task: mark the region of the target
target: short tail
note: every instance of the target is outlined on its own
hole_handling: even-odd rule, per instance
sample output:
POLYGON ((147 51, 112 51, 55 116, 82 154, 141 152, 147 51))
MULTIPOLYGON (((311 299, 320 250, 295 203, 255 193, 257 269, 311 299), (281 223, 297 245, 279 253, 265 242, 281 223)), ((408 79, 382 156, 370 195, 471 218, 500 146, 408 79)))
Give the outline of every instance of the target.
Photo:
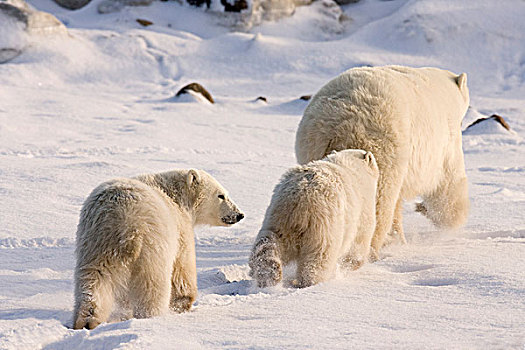
POLYGON ((276 285, 278 283, 282 280, 282 264, 280 256, 278 243, 275 232, 267 231, 265 235, 256 242, 253 247, 249 263, 250 267, 250 276, 256 280, 258 287, 262 288, 276 285))

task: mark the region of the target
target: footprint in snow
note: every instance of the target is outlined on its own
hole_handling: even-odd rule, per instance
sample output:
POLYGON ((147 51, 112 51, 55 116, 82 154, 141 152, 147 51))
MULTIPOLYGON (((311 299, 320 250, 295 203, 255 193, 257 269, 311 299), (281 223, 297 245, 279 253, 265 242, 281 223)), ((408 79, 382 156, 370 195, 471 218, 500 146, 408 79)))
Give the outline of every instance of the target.
POLYGON ((437 287, 446 286, 456 285, 460 283, 461 282, 457 279, 449 278, 432 278, 428 279, 419 279, 412 282, 411 284, 417 286, 437 287))
POLYGON ((421 265, 412 264, 408 264, 406 265, 394 266, 390 268, 391 272, 398 273, 409 273, 422 271, 429 270, 437 266, 431 264, 421 265))

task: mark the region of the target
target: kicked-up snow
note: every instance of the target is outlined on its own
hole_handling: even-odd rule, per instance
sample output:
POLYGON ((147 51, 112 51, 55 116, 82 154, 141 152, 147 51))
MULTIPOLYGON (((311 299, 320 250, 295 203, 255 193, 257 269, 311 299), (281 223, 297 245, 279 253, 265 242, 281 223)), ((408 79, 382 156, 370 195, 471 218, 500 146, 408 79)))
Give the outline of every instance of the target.
POLYGON ((68 35, 29 36, 17 25, 7 32, 0 16, 0 41, 23 51, 0 67, 0 349, 345 349, 354 348, 451 349, 523 349, 525 342, 525 218, 525 21, 525 1, 364 0, 341 7, 349 19, 343 24, 324 14, 319 5, 298 7, 293 16, 237 33, 222 25, 220 19, 204 10, 173 2, 153 2, 149 7, 125 7, 119 12, 101 15, 97 11, 98 0, 75 12, 61 8, 51 0, 29 1, 38 10, 50 12, 67 26, 68 35), (305 289, 292 289, 286 281, 274 288, 258 289, 248 276, 248 257, 275 185, 284 171, 295 164, 294 147, 296 127, 308 102, 298 97, 314 93, 330 79, 352 66, 387 64, 436 67, 467 73, 472 105, 462 127, 480 117, 498 114, 505 118, 514 134, 486 125, 481 131, 462 135, 472 210, 466 227, 454 232, 439 231, 414 210, 414 202, 406 203, 404 224, 408 245, 385 248, 381 260, 353 272, 340 271, 334 280, 305 289), (190 167, 204 169, 218 179, 245 212, 246 218, 233 228, 198 228, 196 241, 199 295, 191 312, 148 319, 114 320, 93 330, 71 331, 75 234, 80 207, 92 188, 109 179, 190 167), (192 81, 202 84, 214 97, 214 105, 194 96, 173 98, 179 89, 192 81), (155 23, 145 28, 135 21, 140 18, 155 23))

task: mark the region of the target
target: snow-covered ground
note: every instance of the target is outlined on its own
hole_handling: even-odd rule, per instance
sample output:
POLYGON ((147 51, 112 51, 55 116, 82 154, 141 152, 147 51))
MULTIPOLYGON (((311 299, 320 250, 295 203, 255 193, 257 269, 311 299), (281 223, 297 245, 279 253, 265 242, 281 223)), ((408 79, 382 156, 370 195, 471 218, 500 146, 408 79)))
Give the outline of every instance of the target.
POLYGON ((118 13, 99 15, 96 11, 97 0, 79 11, 64 10, 49 0, 32 0, 34 7, 52 13, 68 26, 69 36, 16 38, 27 47, 24 53, 0 68, 0 349, 300 349, 401 348, 522 349, 525 345, 525 63, 525 1, 365 0, 342 7, 351 20, 342 26, 315 6, 299 7, 292 17, 240 32, 231 32, 207 12, 173 2, 154 2, 152 6, 127 8, 118 13), (497 113, 508 121, 514 134, 491 126, 464 135, 465 159, 470 188, 471 215, 465 228, 456 232, 441 232, 413 210, 413 202, 405 205, 405 229, 409 244, 385 249, 382 260, 350 273, 342 272, 331 282, 300 290, 282 286, 258 290, 248 278, 247 258, 275 184, 283 172, 295 163, 293 148, 296 128, 307 103, 298 97, 316 92, 326 81, 354 65, 385 65, 436 66, 468 74, 472 108, 464 120, 465 127, 477 118, 497 113), (73 296, 74 236, 80 207, 92 188, 109 178, 190 167, 205 169, 220 180, 246 214, 246 219, 231 228, 201 228, 197 229, 198 300, 190 313, 104 324, 92 331, 71 331, 73 296), (172 98, 180 87, 194 81, 203 84, 214 96, 216 104, 172 98), (146 29, 134 21, 139 17, 155 23, 146 29), (268 103, 254 100, 265 95, 268 103))

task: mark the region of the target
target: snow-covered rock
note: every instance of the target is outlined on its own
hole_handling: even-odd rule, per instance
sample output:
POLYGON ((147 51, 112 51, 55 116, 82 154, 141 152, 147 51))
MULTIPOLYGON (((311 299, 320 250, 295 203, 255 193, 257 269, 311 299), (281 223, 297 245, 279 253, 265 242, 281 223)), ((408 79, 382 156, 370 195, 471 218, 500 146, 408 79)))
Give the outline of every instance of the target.
POLYGON ((463 132, 464 135, 471 135, 494 134, 501 134, 506 135, 513 134, 514 136, 515 132, 509 128, 510 127, 506 121, 499 115, 493 114, 492 116, 478 119, 468 126, 463 132))
POLYGON ((147 6, 151 4, 154 0, 105 0, 98 4, 97 9, 100 14, 104 14, 116 12, 120 11, 123 7, 128 6, 147 6))
POLYGON ((21 54, 30 41, 30 36, 38 36, 68 33, 66 27, 54 16, 48 13, 36 10, 22 0, 0 0, 0 63, 7 62, 21 54))
POLYGON ((350 19, 343 11, 339 5, 333 0, 321 0, 317 1, 305 0, 251 0, 247 9, 239 12, 227 12, 224 7, 211 5, 211 8, 221 24, 228 27, 238 30, 246 31, 256 26, 261 25, 263 21, 274 22, 291 16, 301 7, 307 7, 311 14, 309 17, 309 23, 305 24, 312 33, 316 33, 320 32, 326 35, 331 36, 343 33, 350 19))
MULTIPOLYGON (((27 42, 27 35, 25 32, 25 24, 16 18, 17 12, 13 11, 11 16, 7 14, 3 10, 2 3, 0 3, 0 63, 6 62, 20 55, 27 42)), ((9 11, 12 11, 10 8, 9 11)))
POLYGON ((292 0, 254 0, 254 6, 255 8, 259 7, 263 14, 263 19, 268 20, 275 20, 285 16, 289 16, 293 14, 296 6, 296 2, 292 0))
POLYGON ((223 25, 229 27, 239 30, 248 30, 253 27, 260 24, 263 20, 270 21, 274 21, 282 18, 291 16, 294 12, 297 4, 292 0, 230 0, 211 1, 210 8, 215 15, 219 18, 219 22, 223 25), (247 4, 241 11, 233 10, 240 8, 240 1, 247 4))
POLYGON ((208 102, 213 104, 214 100, 212 96, 201 84, 197 83, 191 83, 186 85, 177 92, 175 98, 178 100, 186 102, 193 101, 194 97, 198 101, 203 101, 208 102), (192 98, 187 98, 192 95, 192 98))
POLYGON ((4 0, 0 2, 0 14, 10 18, 21 23, 25 26, 25 30, 30 34, 43 34, 66 33, 66 27, 54 16, 52 14, 36 10, 22 0, 4 0))
POLYGON ((320 19, 316 20, 316 26, 323 32, 329 34, 342 34, 347 24, 351 19, 343 12, 341 8, 337 3, 337 1, 329 0, 321 0, 319 1, 315 1, 311 6, 316 8, 320 15, 320 19))

